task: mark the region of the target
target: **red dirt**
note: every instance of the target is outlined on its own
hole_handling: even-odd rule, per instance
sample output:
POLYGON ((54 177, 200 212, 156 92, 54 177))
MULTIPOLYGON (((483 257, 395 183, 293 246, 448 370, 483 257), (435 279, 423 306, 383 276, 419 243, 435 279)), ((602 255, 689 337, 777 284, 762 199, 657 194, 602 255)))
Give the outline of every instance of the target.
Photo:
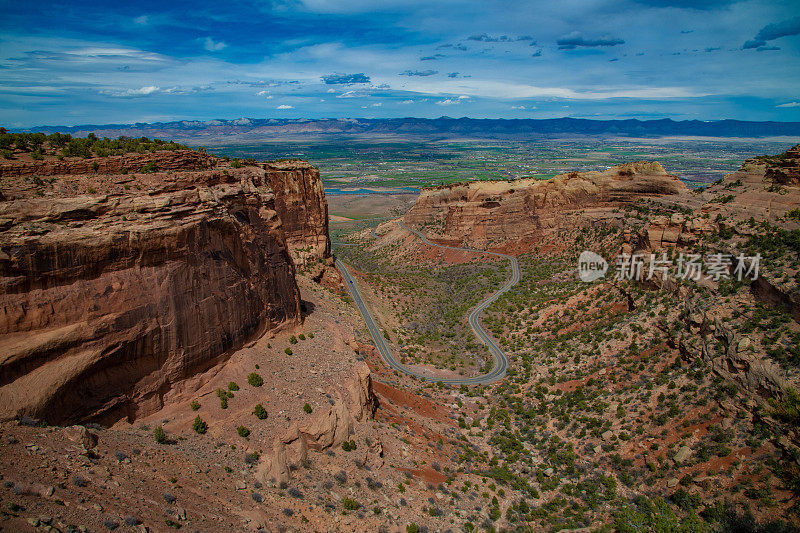
POLYGON ((387 399, 391 399, 395 404, 413 411, 419 415, 428 418, 438 421, 443 422, 448 420, 443 408, 426 399, 398 389, 384 383, 375 381, 372 386, 377 394, 387 399))
POLYGON ((414 476, 426 482, 438 485, 444 482, 448 479, 445 475, 429 467, 423 467, 425 468, 416 469, 398 468, 399 471, 404 472, 409 472, 414 476))

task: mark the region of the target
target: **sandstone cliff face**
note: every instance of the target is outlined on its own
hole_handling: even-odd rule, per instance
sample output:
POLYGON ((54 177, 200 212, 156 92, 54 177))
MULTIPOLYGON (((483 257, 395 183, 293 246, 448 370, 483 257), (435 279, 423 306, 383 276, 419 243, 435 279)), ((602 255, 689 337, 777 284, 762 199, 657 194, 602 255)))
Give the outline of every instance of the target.
MULTIPOLYGON (((136 177, 81 176, 76 181, 91 181, 102 193, 33 197, 18 192, 5 196, 17 198, 0 203, 0 420, 26 413, 58 424, 87 419, 108 423, 125 418, 131 420, 161 408, 163 395, 178 382, 220 361, 227 353, 267 330, 301 320, 299 292, 281 213, 291 217, 297 202, 308 201, 306 212, 325 213, 324 196, 301 192, 321 190, 318 175, 306 164, 286 163, 278 170, 250 166, 234 169, 201 153, 157 153, 158 168, 210 166, 209 170, 160 173, 136 177), (284 190, 276 194, 274 186, 284 184, 284 190)), ((327 229, 310 228, 317 219, 309 217, 306 224, 288 223, 294 246, 301 246, 306 236, 326 254, 327 229)))
POLYGON ((599 207, 614 207, 642 197, 673 194, 687 189, 677 177, 669 175, 659 163, 637 162, 617 166, 603 172, 570 173, 557 176, 550 180, 523 179, 511 182, 473 182, 424 190, 416 203, 404 218, 404 222, 412 227, 421 228, 434 238, 451 243, 464 243, 479 248, 501 245, 510 241, 522 241, 535 239, 543 233, 574 223, 580 209, 599 207))
POLYGON ((298 266, 308 270, 315 278, 320 276, 325 267, 331 264, 331 247, 328 230, 328 207, 318 169, 307 163, 295 161, 266 163, 262 165, 266 172, 275 195, 275 208, 281 218, 288 248, 293 259, 298 266))

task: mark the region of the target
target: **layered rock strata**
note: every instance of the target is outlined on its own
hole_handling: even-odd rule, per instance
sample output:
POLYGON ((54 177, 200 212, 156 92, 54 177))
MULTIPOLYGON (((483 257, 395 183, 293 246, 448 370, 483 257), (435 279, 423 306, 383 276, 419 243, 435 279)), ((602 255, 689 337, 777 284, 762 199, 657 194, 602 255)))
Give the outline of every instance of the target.
MULTIPOLYGON (((0 410, 0 420, 24 414, 59 424, 90 420, 111 423, 121 419, 132 420, 162 408, 164 394, 186 378, 223 360, 231 351, 268 330, 301 321, 300 300, 291 248, 312 247, 321 262, 330 257, 326 226, 314 227, 327 211, 318 173, 306 163, 286 162, 275 168, 266 165, 235 168, 205 154, 184 151, 153 154, 158 168, 188 168, 143 176, 69 176, 79 181, 91 181, 101 193, 68 195, 5 195, 16 199, 0 202, 0 410), (303 215, 293 211, 305 202, 303 215)), ((118 165, 100 158, 98 167, 118 165)), ((68 162, 71 171, 78 162, 68 162)))
POLYGON ((613 208, 643 197, 674 194, 686 190, 686 186, 676 177, 668 174, 660 164, 652 162, 637 162, 616 166, 606 171, 562 174, 549 180, 539 180, 530 178, 513 181, 471 182, 423 190, 418 200, 403 220, 409 226, 423 229, 429 236, 448 243, 463 243, 476 248, 486 248, 510 242, 534 240, 545 232, 573 224, 580 211, 588 208, 603 207, 613 208))

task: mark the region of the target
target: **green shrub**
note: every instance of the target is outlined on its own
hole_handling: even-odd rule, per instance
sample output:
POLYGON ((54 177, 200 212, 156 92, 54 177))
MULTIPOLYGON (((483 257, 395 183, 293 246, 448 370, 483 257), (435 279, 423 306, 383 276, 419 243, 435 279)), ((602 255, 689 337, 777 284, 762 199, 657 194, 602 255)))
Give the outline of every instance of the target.
POLYGON ((248 375, 247 380, 250 385, 256 387, 260 387, 263 385, 263 381, 262 377, 258 374, 254 372, 248 375))
POLYGON ((192 410, 195 411, 199 410, 201 406, 201 405, 198 401, 194 400, 195 401, 192 401, 190 405, 192 410))
POLYGON ((292 355, 293 353, 291 349, 287 347, 285 350, 286 355, 292 355))
POLYGON ((772 416, 779 420, 790 424, 797 425, 800 421, 800 393, 789 386, 784 392, 784 396, 782 400, 770 399, 770 403, 772 407, 772 416))
POLYGON ((360 507, 359 503, 355 500, 351 498, 347 497, 343 497, 345 498, 342 498, 342 503, 345 510, 355 510, 359 508, 360 507))
POLYGON ((193 423, 193 428, 196 433, 201 434, 205 434, 208 428, 208 424, 197 415, 193 423))
POLYGON ((238 433, 240 437, 247 438, 250 434, 250 430, 246 427, 241 425, 237 427, 237 433, 238 433))
POLYGON ((263 404, 257 404, 254 409, 254 413, 257 418, 262 420, 267 418, 268 414, 266 410, 262 405, 263 404))
POLYGON ((342 443, 342 449, 347 452, 356 450, 357 446, 354 440, 349 440, 351 441, 346 441, 342 443))
POLYGON ((142 166, 141 171, 147 173, 149 173, 158 171, 158 169, 157 164, 153 161, 149 161, 144 165, 142 166))
POLYGON ((155 441, 159 444, 163 444, 167 442, 167 437, 165 431, 162 426, 157 426, 154 430, 154 435, 155 441))
POLYGON ((304 412, 308 414, 312 413, 313 410, 310 404, 306 403, 303 407, 304 412))
POLYGON ((239 386, 234 382, 230 382, 228 385, 228 390, 233 391, 237 391, 239 390, 239 386))
POLYGON ((289 340, 290 344, 297 344, 298 340, 294 335, 292 335, 289 340))
POLYGON ((306 339, 305 335, 301 333, 301 335, 300 333, 298 337, 300 341, 305 340, 306 340, 306 339))

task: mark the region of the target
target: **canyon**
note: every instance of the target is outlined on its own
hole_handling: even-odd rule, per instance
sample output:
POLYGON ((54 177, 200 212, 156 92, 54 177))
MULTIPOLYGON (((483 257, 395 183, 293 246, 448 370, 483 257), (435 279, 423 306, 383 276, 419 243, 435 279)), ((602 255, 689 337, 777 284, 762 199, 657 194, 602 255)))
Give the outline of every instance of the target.
POLYGON ((0 165, 0 382, 1 527, 23 531, 137 530, 142 531, 429 531, 526 528, 558 531, 619 530, 632 521, 655 528, 661 518, 686 531, 722 530, 747 521, 790 525, 796 514, 798 360, 800 193, 800 148, 745 161, 739 170, 704 188, 692 189, 654 160, 623 163, 602 171, 565 173, 548 180, 476 181, 423 189, 409 210, 377 221, 344 219, 332 244, 327 200, 318 169, 303 160, 245 161, 144 141, 131 152, 81 158, 46 151, 39 161, 21 153, 0 165), (454 386, 416 379, 385 365, 370 336, 379 334, 404 365, 443 377, 476 375, 491 370, 491 357, 465 324, 471 309, 509 279, 507 263, 484 251, 511 254, 518 260, 520 282, 476 316, 508 357, 507 375, 492 384, 454 386), (761 256, 758 279, 659 276, 644 280, 615 276, 614 256, 669 257, 716 254, 761 256), (609 260, 609 274, 589 284, 576 278, 577 257, 588 249, 609 260), (347 263, 379 332, 367 332, 348 285, 333 268, 335 258, 347 263), (476 249, 447 250, 429 243, 476 249))

